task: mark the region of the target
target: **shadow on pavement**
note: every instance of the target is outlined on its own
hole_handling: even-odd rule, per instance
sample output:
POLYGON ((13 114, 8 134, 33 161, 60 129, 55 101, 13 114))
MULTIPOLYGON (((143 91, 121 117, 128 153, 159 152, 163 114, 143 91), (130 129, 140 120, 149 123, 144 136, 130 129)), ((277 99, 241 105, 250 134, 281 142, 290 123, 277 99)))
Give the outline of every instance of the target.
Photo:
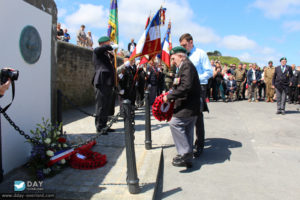
POLYGON ((182 188, 180 187, 176 187, 178 188, 175 188, 165 192, 163 192, 162 197, 162 199, 166 198, 178 192, 181 192, 182 190, 182 188))
POLYGON ((293 111, 290 110, 285 112, 287 114, 300 114, 300 112, 298 111, 293 111))
POLYGON ((238 148, 242 147, 242 143, 241 142, 228 139, 224 138, 207 138, 205 141, 205 145, 204 150, 200 157, 199 158, 195 158, 193 162, 193 167, 189 169, 182 170, 179 172, 183 173, 187 173, 198 170, 203 166, 201 165, 210 165, 220 163, 222 163, 226 161, 230 161, 230 159, 231 153, 230 148, 238 148))
MULTIPOLYGON (((63 125, 67 125, 68 124, 81 119, 87 117, 87 115, 83 113, 76 109, 72 109, 64 111, 63 112, 63 125), (74 112, 79 112, 76 114, 74 114, 74 112)), ((87 113, 94 114, 95 108, 95 106, 90 106, 81 108, 83 110, 87 112, 87 113)))

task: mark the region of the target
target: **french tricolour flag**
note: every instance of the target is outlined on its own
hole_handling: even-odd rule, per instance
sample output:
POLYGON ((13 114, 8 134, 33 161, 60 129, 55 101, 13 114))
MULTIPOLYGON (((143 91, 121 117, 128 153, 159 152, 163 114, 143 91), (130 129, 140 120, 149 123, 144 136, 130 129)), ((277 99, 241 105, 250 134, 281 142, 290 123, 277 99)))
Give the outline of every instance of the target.
POLYGON ((170 50, 172 49, 171 34, 171 23, 169 23, 165 38, 162 44, 162 60, 169 68, 170 66, 170 50))
POLYGON ((94 140, 92 141, 89 142, 89 143, 82 146, 78 148, 77 147, 74 151, 74 148, 68 149, 69 150, 64 150, 56 152, 54 156, 50 158, 49 162, 47 163, 49 167, 56 163, 57 162, 63 159, 67 158, 71 156, 81 149, 82 150, 86 149, 88 150, 92 148, 96 143, 96 141, 94 140))
POLYGON ((141 37, 136 47, 131 55, 130 59, 148 54, 150 54, 148 55, 160 53, 162 49, 161 43, 161 39, 160 28, 161 19, 160 12, 161 14, 161 9, 157 11, 157 12, 154 16, 144 32, 141 37))

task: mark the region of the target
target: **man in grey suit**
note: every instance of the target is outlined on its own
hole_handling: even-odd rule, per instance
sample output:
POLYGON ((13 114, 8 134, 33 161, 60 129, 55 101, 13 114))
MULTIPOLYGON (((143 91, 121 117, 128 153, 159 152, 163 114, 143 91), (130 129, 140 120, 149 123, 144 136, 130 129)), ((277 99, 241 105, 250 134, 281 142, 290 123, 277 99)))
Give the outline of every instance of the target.
POLYGON ((280 61, 281 65, 277 66, 275 69, 275 71, 272 82, 272 88, 275 88, 276 90, 277 106, 277 110, 276 114, 280 114, 284 115, 285 113, 286 96, 290 85, 292 85, 291 79, 293 75, 292 69, 290 66, 286 65, 287 61, 288 60, 284 57, 280 59, 280 61))
POLYGON ((178 72, 174 80, 173 89, 169 94, 163 97, 164 102, 171 101, 175 101, 174 108, 174 113, 172 118, 169 123, 172 135, 178 154, 173 160, 172 164, 179 167, 183 166, 188 167, 192 167, 193 149, 193 142, 194 128, 196 121, 197 117, 200 112, 200 104, 201 88, 199 79, 197 71, 194 65, 187 57, 187 50, 180 46, 173 48, 170 53, 171 55, 171 61, 177 68, 178 72))

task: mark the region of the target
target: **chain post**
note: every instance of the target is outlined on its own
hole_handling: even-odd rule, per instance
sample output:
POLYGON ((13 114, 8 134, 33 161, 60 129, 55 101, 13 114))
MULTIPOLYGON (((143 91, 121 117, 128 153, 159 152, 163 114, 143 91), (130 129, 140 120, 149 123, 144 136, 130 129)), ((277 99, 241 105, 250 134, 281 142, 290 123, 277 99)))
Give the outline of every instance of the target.
POLYGON ((150 111, 150 107, 149 94, 149 90, 146 90, 145 93, 145 146, 146 150, 148 150, 152 149, 151 130, 151 126, 150 111))
POLYGON ((139 180, 137 174, 136 160, 135 156, 134 141, 134 134, 133 136, 134 130, 134 119, 131 111, 132 107, 130 100, 124 100, 123 102, 124 116, 125 139, 126 152, 127 164, 127 182, 130 194, 135 194, 139 193, 139 180))

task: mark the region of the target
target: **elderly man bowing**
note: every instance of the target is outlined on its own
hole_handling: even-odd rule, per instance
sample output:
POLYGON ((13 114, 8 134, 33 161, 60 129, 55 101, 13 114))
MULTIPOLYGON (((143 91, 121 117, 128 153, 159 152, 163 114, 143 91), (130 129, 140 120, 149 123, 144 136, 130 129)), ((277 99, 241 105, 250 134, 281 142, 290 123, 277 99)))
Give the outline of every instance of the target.
POLYGON ((192 167, 193 149, 193 142, 194 128, 197 117, 200 111, 200 101, 201 89, 200 82, 198 76, 197 70, 193 64, 187 57, 187 52, 185 48, 179 46, 173 48, 170 53, 171 55, 171 62, 176 66, 177 70, 176 76, 174 80, 173 89, 168 95, 163 98, 164 102, 171 101, 175 101, 173 117, 169 123, 173 138, 178 154, 173 160, 172 164, 175 166, 181 166, 192 167))

